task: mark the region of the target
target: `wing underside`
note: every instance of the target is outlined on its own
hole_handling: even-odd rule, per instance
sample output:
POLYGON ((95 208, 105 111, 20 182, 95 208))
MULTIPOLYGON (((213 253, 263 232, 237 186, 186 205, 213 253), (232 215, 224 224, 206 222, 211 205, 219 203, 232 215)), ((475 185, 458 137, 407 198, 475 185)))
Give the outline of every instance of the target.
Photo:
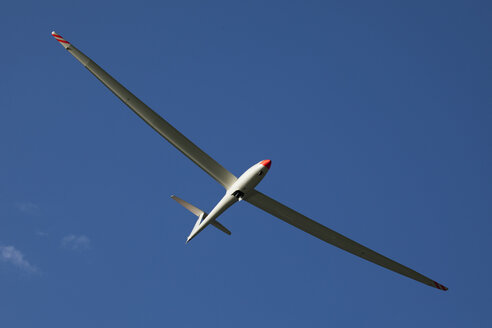
POLYGON ((334 246, 358 256, 366 260, 430 286, 442 290, 447 290, 447 287, 440 284, 411 269, 388 258, 348 238, 322 225, 295 211, 258 191, 253 191, 245 200, 272 215, 334 246))
POLYGON ((104 70, 70 43, 54 32, 52 34, 55 38, 66 49, 79 61, 111 91, 132 110, 158 133, 212 177, 227 189, 238 179, 235 176, 217 162, 193 143, 154 111, 146 105, 104 70))

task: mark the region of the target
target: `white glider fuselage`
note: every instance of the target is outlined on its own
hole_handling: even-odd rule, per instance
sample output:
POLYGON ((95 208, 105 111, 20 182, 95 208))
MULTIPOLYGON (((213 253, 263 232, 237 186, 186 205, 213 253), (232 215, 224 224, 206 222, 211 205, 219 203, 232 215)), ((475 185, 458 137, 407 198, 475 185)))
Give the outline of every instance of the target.
POLYGON ((209 224, 225 211, 227 209, 235 203, 241 200, 248 195, 265 176, 268 172, 271 165, 271 160, 264 160, 252 166, 241 175, 226 192, 223 197, 199 225, 196 225, 188 237, 187 242, 191 240, 209 224))

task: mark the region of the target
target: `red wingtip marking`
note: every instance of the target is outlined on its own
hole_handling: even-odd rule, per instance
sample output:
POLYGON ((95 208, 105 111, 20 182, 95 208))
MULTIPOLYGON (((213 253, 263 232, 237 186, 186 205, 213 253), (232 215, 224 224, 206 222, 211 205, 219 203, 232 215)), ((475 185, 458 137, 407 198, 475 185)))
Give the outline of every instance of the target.
POLYGON ((261 164, 269 169, 270 169, 271 164, 271 160, 267 160, 269 159, 265 160, 264 160, 259 163, 261 164))
POLYGON ((447 287, 440 284, 434 281, 433 281, 435 285, 436 288, 442 290, 447 291, 448 289, 447 287))
POLYGON ((55 32, 53 30, 52 35, 57 41, 61 43, 69 44, 71 44, 67 41, 61 36, 55 32))

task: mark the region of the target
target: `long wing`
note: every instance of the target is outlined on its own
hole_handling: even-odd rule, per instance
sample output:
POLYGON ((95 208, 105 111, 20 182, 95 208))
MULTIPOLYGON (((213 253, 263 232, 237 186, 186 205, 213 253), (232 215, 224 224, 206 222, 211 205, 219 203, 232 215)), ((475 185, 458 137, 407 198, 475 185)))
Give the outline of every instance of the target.
POLYGON ((212 177, 227 189, 238 179, 236 177, 198 147, 171 125, 129 91, 88 57, 55 32, 51 32, 55 39, 79 61, 111 91, 141 118, 163 137, 212 177))
POLYGON ((314 221, 256 190, 251 192, 245 200, 250 203, 286 222, 326 242, 371 262, 435 288, 442 290, 448 290, 448 288, 432 280, 413 270, 390 259, 350 239, 314 221))

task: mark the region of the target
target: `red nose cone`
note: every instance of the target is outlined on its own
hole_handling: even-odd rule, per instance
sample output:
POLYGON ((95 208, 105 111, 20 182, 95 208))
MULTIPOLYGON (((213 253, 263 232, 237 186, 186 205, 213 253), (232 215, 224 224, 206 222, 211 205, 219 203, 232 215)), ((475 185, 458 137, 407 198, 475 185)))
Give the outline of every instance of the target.
POLYGON ((264 160, 259 163, 261 164, 269 169, 270 169, 271 164, 271 160, 267 160, 269 159, 265 160, 264 160))

